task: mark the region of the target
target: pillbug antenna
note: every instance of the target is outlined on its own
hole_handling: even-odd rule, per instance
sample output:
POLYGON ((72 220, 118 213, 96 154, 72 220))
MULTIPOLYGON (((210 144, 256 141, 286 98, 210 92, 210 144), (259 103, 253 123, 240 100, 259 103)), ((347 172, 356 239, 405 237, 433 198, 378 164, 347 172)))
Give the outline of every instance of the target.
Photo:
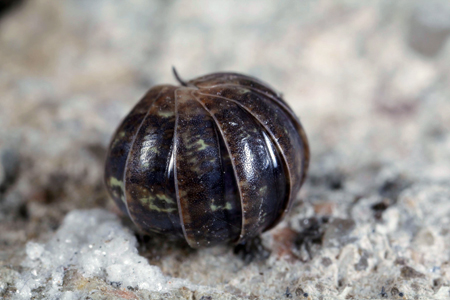
POLYGON ((179 83, 183 86, 188 86, 188 84, 180 78, 175 68, 176 67, 172 67, 172 69, 174 76, 179 83))

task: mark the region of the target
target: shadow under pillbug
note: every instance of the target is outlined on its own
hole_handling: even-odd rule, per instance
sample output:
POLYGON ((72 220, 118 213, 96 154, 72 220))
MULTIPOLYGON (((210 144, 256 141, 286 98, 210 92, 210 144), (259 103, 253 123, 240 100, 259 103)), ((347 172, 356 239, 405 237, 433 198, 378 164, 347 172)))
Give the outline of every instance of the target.
POLYGON ((162 234, 171 239, 184 238, 190 246, 196 248, 231 242, 240 244, 275 226, 288 212, 305 178, 309 162, 309 150, 306 135, 297 117, 279 94, 262 82, 252 77, 234 73, 216 73, 200 77, 187 82, 182 81, 174 71, 175 76, 182 86, 162 85, 152 87, 124 119, 112 138, 106 161, 105 180, 108 192, 123 212, 128 215, 141 231, 150 234, 155 233, 162 234))

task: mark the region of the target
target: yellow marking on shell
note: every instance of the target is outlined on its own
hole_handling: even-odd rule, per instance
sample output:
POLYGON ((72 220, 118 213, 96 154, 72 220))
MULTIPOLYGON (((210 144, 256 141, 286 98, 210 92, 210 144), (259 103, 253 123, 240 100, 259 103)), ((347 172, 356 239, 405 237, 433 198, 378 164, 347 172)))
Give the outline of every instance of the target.
POLYGON ((212 211, 214 212, 215 211, 220 210, 218 209, 222 208, 216 205, 212 204, 210 206, 212 211))
MULTIPOLYGON (((140 202, 148 206, 149 209, 152 210, 160 212, 171 213, 177 210, 173 207, 163 208, 159 207, 152 202, 156 199, 156 198, 152 196, 147 196, 149 197, 144 197, 139 199, 140 202)), ((157 198, 161 200, 160 195, 157 195, 157 198)), ((165 201, 170 203, 170 202, 165 199, 165 201)), ((171 201, 172 203, 174 202, 172 201, 171 201)))
POLYGON ((267 186, 264 186, 260 188, 259 191, 260 194, 265 194, 267 190, 267 186))
POLYGON ((124 194, 121 194, 116 191, 113 191, 113 196, 114 198, 118 198, 123 202, 125 203, 125 198, 124 194))
POLYGON ((203 150, 207 148, 208 146, 203 139, 200 139, 195 143, 200 145, 200 148, 196 150, 203 150))
POLYGON ((195 142, 196 143, 189 144, 185 147, 190 150, 196 148, 195 150, 195 151, 202 150, 206 149, 208 146, 203 139, 200 139, 195 142), (200 147, 198 148, 195 147, 200 147))
POLYGON ((247 89, 239 88, 241 89, 235 89, 235 91, 239 94, 244 94, 249 92, 251 92, 247 89))
POLYGON ((171 213, 175 212, 178 209, 174 208, 160 208, 152 204, 150 204, 149 207, 151 210, 155 210, 160 212, 171 213))
POLYGON ((170 117, 174 116, 174 113, 171 111, 158 110, 157 115, 163 117, 167 118, 170 117))
POLYGON ((189 162, 192 164, 194 164, 198 161, 196 157, 191 157, 193 158, 188 159, 188 163, 189 162))
POLYGON ((119 187, 123 187, 123 181, 120 180, 114 177, 110 177, 109 183, 111 187, 117 186, 119 187))
MULTIPOLYGON (((110 177, 109 181, 109 185, 112 187, 118 187, 123 191, 124 191, 124 182, 114 177, 110 177)), ((125 203, 126 203, 125 196, 123 192, 122 195, 120 195, 120 199, 125 203)))
POLYGON ((119 142, 121 142, 124 137, 125 137, 126 133, 125 131, 120 131, 115 137, 112 143, 112 146, 110 147, 114 148, 119 142))
POLYGON ((220 206, 218 206, 212 203, 210 206, 212 211, 216 211, 220 209, 225 210, 231 210, 232 208, 231 203, 227 202, 225 206, 224 207, 220 206))
POLYGON ((144 204, 149 205, 153 202, 155 198, 152 196, 146 196, 148 197, 143 197, 139 199, 140 202, 144 204))
POLYGON ((173 199, 164 194, 157 194, 156 197, 160 200, 167 202, 165 203, 169 203, 173 204, 175 203, 173 199))

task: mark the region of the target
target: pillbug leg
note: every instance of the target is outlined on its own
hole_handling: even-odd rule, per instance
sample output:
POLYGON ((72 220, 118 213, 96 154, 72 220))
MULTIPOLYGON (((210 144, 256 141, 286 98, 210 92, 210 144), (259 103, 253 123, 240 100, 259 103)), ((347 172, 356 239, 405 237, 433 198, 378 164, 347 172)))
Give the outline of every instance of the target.
POLYGON ((311 248, 312 244, 321 244, 325 229, 324 225, 329 222, 327 217, 319 218, 314 217, 312 218, 305 219, 301 221, 303 229, 298 235, 295 242, 296 247, 300 250, 304 245, 308 258, 300 259, 305 262, 313 259, 313 254, 311 248))
POLYGON ((239 256, 243 260, 245 264, 249 264, 253 261, 261 261, 267 259, 271 254, 270 250, 263 246, 260 236, 256 236, 256 237, 249 239, 245 242, 237 244, 234 248, 234 254, 239 256))

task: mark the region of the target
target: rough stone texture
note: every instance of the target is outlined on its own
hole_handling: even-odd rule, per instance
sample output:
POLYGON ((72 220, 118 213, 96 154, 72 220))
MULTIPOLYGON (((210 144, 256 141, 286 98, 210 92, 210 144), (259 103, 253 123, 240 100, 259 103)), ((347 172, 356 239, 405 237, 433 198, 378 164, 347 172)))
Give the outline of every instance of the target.
MULTIPOLYGON (((186 280, 191 286, 160 293, 150 288, 127 288, 109 281, 104 269, 85 277, 77 265, 68 266, 61 284, 51 275, 30 292, 33 299, 52 299, 51 295, 65 299, 157 299, 161 298, 210 299, 369 299, 385 297, 392 299, 448 299, 450 294, 450 47, 447 41, 448 21, 437 22, 449 11, 448 1, 435 1, 442 9, 424 9, 429 1, 191 1, 187 2, 149 1, 28 0, 0 16, 0 296, 6 299, 27 298, 20 290, 23 278, 34 275, 28 261, 41 256, 28 249, 50 246, 67 213, 76 209, 102 208, 118 214, 118 210, 106 197, 102 182, 103 159, 110 136, 120 120, 151 85, 174 82, 170 68, 174 64, 185 79, 221 70, 243 72, 262 79, 280 91, 300 117, 310 140, 312 156, 310 175, 288 219, 262 237, 262 243, 272 252, 268 258, 255 259, 247 264, 228 247, 195 250, 149 238, 139 238, 138 253, 166 276, 186 280)), ((118 230, 125 232, 132 226, 124 219, 118 230)))

